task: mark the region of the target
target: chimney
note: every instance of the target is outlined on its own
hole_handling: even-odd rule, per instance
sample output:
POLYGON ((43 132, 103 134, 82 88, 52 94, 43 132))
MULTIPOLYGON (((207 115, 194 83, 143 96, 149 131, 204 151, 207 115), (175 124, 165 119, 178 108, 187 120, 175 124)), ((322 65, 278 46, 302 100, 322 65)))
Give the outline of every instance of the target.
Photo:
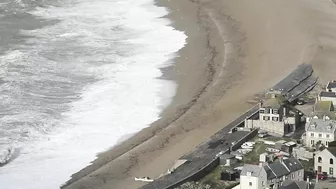
POLYGON ((279 156, 279 162, 282 163, 283 163, 283 157, 281 156, 279 156))

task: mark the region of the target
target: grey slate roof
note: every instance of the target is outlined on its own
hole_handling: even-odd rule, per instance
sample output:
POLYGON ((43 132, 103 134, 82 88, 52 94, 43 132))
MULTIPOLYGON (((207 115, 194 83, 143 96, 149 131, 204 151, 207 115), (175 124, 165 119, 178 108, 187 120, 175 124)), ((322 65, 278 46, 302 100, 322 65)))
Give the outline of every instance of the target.
POLYGON ((326 149, 328 150, 328 151, 336 157, 336 147, 330 147, 326 149))
POLYGON ((336 88, 336 81, 330 81, 327 86, 326 88, 329 89, 336 88))
POLYGON ((290 159, 284 159, 283 162, 289 170, 290 172, 294 172, 304 168, 302 164, 296 159, 292 157, 288 158, 290 159))
POLYGON ((250 172, 251 172, 251 176, 255 177, 259 177, 260 173, 263 169, 264 168, 258 165, 255 165, 248 164, 244 165, 244 166, 240 174, 242 176, 247 176, 247 173, 250 172))
POLYGON ((276 177, 272 171, 268 166, 264 166, 267 176, 267 179, 270 180, 276 178, 276 177))
POLYGON ((287 175, 288 175, 293 172, 303 169, 303 167, 301 163, 296 159, 292 157, 287 159, 286 159, 281 162, 279 161, 274 162, 270 164, 266 164, 262 166, 248 164, 244 165, 243 169, 241 173, 242 176, 247 176, 247 172, 251 172, 251 176, 255 177, 259 177, 261 171, 264 169, 267 175, 267 179, 269 180, 287 175))
POLYGON ((271 164, 268 165, 270 169, 274 172, 277 177, 282 177, 280 176, 288 175, 290 173, 285 166, 281 163, 277 161, 278 162, 275 162, 271 164))
MULTIPOLYGON (((289 180, 285 180, 284 182, 283 180, 283 185, 278 189, 308 189, 308 182, 304 181, 297 181, 289 180)), ((310 184, 309 189, 314 189, 314 184, 310 184)))
POLYGON ((323 91, 321 92, 320 92, 319 96, 322 97, 332 97, 336 98, 336 93, 332 92, 329 92, 323 91))
POLYGON ((336 121, 334 120, 330 120, 316 119, 312 119, 307 127, 307 131, 314 132, 332 133, 334 133, 336 129, 336 121), (329 129, 328 130, 328 125, 331 128, 329 129))

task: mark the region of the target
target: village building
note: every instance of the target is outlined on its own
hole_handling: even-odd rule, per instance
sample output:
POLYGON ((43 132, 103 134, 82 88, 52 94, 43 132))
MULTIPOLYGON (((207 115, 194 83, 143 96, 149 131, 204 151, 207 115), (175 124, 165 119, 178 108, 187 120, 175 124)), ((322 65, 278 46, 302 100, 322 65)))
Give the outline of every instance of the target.
POLYGON ((330 177, 336 177, 336 147, 334 146, 327 148, 315 154, 314 161, 314 170, 319 174, 325 173, 330 177))
POLYGON ((249 119, 245 119, 245 127, 250 128, 258 128, 267 132, 282 136, 295 131, 300 122, 300 116, 298 112, 288 105, 284 104, 285 99, 281 95, 277 96, 274 95, 270 98, 261 104, 259 110, 259 120, 249 119))
POLYGON ((335 141, 336 122, 335 120, 331 120, 328 116, 324 116, 321 120, 317 117, 310 118, 307 120, 306 127, 306 131, 305 136, 306 140, 305 142, 306 146, 311 147, 316 147, 317 143, 323 145, 327 147, 330 142, 335 141))
POLYGON ((328 82, 328 83, 326 87, 326 92, 332 92, 336 93, 336 80, 335 80, 328 82))
POLYGON ((297 181, 285 180, 283 184, 279 189, 314 189, 316 184, 312 183, 305 181, 297 181))
POLYGON ((243 167, 240 177, 240 189, 247 189, 245 188, 254 189, 264 189, 268 188, 277 189, 282 185, 285 180, 290 180, 303 181, 304 175, 304 169, 301 163, 295 158, 291 157, 291 158, 281 160, 268 164, 266 163, 258 165, 252 165, 248 164, 243 167))
POLYGON ((332 101, 333 105, 336 105, 336 94, 335 92, 331 92, 321 91, 318 96, 317 99, 317 101, 332 101))

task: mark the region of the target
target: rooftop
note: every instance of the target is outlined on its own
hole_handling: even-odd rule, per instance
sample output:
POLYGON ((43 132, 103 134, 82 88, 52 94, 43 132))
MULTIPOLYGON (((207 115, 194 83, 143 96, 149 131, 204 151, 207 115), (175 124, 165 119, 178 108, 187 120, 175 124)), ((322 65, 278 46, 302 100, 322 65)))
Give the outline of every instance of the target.
POLYGON ((255 177, 259 177, 259 176, 261 172, 264 168, 263 167, 258 165, 247 164, 245 165, 244 166, 240 174, 242 176, 249 176, 248 173, 252 173, 251 174, 250 176, 255 177))
POLYGON ((281 95, 280 95, 275 98, 270 98, 264 101, 262 105, 262 107, 268 108, 272 108, 276 109, 280 108, 283 103, 286 99, 281 95))
POLYGON ((330 147, 328 148, 325 149, 327 150, 336 157, 336 147, 330 147))
POLYGON ((310 187, 309 185, 308 187, 309 183, 305 181, 296 181, 290 180, 286 180, 282 183, 284 184, 278 189, 309 189, 307 188, 312 189, 314 188, 314 184, 310 184, 310 187))
POLYGON ((292 157, 281 161, 277 161, 270 164, 266 164, 262 166, 256 165, 252 165, 248 164, 244 165, 244 167, 240 175, 247 176, 247 172, 251 172, 251 176, 255 177, 259 177, 260 173, 261 173, 262 169, 264 169, 267 175, 267 179, 269 180, 274 178, 278 178, 282 176, 287 175, 293 172, 303 169, 303 165, 296 159, 292 157))
POLYGON ((289 170, 291 172, 297 171, 298 170, 303 169, 303 165, 300 162, 300 161, 294 158, 290 158, 288 159, 284 159, 283 162, 289 170))
POLYGON ((316 101, 315 105, 314 106, 314 111, 323 112, 328 112, 332 110, 332 105, 333 107, 332 101, 316 101))
POLYGON ((328 89, 336 88, 336 81, 334 80, 332 81, 330 81, 326 87, 328 89))
POLYGON ((336 128, 336 122, 335 120, 321 119, 315 119, 313 118, 308 124, 307 129, 305 130, 312 132, 319 132, 330 133, 334 133, 336 128))
POLYGON ((327 112, 321 112, 323 111, 319 112, 315 112, 317 111, 313 112, 314 113, 310 114, 310 117, 317 117, 319 119, 323 119, 324 116, 328 116, 331 120, 336 120, 336 116, 335 112, 331 111, 327 112))
POLYGON ((321 92, 320 92, 319 96, 322 97, 329 97, 336 98, 336 93, 332 92, 329 92, 323 91, 321 92))

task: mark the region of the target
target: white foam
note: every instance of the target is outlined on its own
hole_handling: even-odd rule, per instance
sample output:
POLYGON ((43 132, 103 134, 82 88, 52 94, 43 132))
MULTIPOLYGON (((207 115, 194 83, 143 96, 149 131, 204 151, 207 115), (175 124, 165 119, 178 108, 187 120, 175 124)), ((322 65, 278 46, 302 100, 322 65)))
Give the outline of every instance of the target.
MULTIPOLYGON (((50 189, 57 188, 69 179, 73 173, 88 165, 95 158, 97 153, 108 149, 123 137, 136 132, 147 126, 158 118, 161 111, 170 101, 175 92, 175 84, 171 81, 156 79, 162 75, 158 68, 167 66, 174 53, 184 46, 186 36, 182 32, 176 31, 169 26, 170 22, 162 17, 168 12, 163 8, 155 7, 153 0, 97 0, 93 2, 86 0, 79 0, 72 4, 45 9, 41 8, 32 13, 48 19, 57 17, 61 22, 55 25, 32 31, 24 31, 25 33, 37 37, 29 40, 29 44, 35 44, 32 55, 36 55, 40 51, 48 51, 51 43, 60 43, 67 46, 67 41, 76 38, 79 46, 88 47, 92 49, 87 56, 71 56, 70 61, 85 64, 77 69, 95 76, 100 80, 84 88, 80 100, 72 103, 70 111, 63 114, 64 118, 59 123, 46 137, 26 142, 22 147, 20 156, 6 166, 0 168, 0 188, 13 189, 50 189)), ((11 55, 9 59, 21 56, 17 51, 11 55)))

